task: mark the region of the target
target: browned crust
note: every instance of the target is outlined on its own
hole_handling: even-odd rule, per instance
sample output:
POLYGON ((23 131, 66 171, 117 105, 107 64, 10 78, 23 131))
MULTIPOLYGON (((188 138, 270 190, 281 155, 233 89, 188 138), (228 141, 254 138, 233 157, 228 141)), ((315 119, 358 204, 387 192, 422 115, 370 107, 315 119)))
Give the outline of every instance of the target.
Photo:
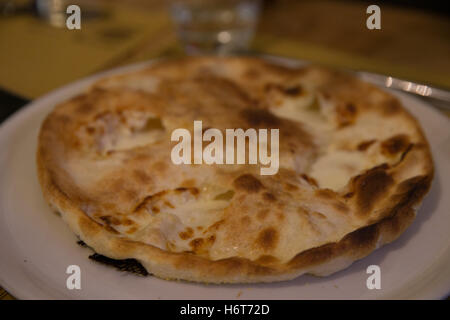
MULTIPOLYGON (((51 160, 47 155, 46 146, 42 145, 43 137, 52 129, 48 123, 43 124, 40 134, 37 155, 38 174, 45 198, 54 209, 61 213, 63 218, 80 238, 98 253, 114 259, 134 258, 141 262, 148 271, 156 276, 167 279, 175 278, 193 281, 219 283, 267 282, 292 279, 304 273, 323 275, 329 274, 339 270, 356 260, 365 257, 375 249, 396 239, 413 222, 416 208, 430 188, 434 170, 428 144, 416 120, 402 109, 408 119, 414 122, 421 137, 421 143, 407 154, 398 168, 375 168, 355 178, 351 190, 348 190, 347 197, 358 204, 361 213, 371 210, 374 201, 381 197, 389 199, 382 214, 370 224, 348 234, 338 241, 300 252, 287 263, 280 263, 273 259, 262 258, 255 261, 237 257, 213 261, 191 253, 177 253, 164 251, 154 246, 132 241, 119 237, 116 232, 99 224, 89 217, 80 209, 76 200, 70 198, 55 181, 51 160), (415 160, 411 152, 425 164, 422 175, 397 185, 393 185, 392 178, 398 171, 407 170, 408 163, 415 160), (374 186, 368 188, 367 181, 372 181, 374 186), (336 266, 333 262, 339 260, 345 261, 336 266)), ((237 186, 252 192, 259 192, 263 185, 255 178, 247 175, 236 179, 237 186)), ((270 247, 277 238, 276 231, 268 229, 263 231, 258 239, 262 245, 270 247)), ((266 122, 266 117, 260 118, 266 122)))
MULTIPOLYGON (((37 156, 39 178, 41 182, 46 200, 57 210, 62 213, 63 217, 80 238, 99 253, 115 259, 135 258, 143 264, 150 273, 163 278, 173 278, 172 274, 178 273, 183 268, 183 279, 192 281, 229 283, 242 282, 256 282, 273 281, 273 279, 286 280, 296 277, 304 273, 314 273, 315 266, 320 266, 339 258, 346 258, 351 262, 366 256, 378 247, 394 240, 408 227, 415 217, 414 206, 420 203, 430 186, 432 175, 426 176, 421 181, 408 186, 403 199, 399 204, 387 213, 385 218, 378 222, 354 231, 337 242, 328 244, 299 253, 287 263, 282 265, 272 264, 268 266, 262 261, 252 261, 241 258, 230 258, 216 261, 212 261, 189 253, 169 253, 153 246, 119 238, 88 217, 54 184, 39 152, 37 156), (151 261, 159 267, 155 270, 147 261, 151 261)), ((269 230, 263 237, 262 241, 269 242, 273 235, 269 230)), ((339 270, 331 270, 329 273, 339 270)))

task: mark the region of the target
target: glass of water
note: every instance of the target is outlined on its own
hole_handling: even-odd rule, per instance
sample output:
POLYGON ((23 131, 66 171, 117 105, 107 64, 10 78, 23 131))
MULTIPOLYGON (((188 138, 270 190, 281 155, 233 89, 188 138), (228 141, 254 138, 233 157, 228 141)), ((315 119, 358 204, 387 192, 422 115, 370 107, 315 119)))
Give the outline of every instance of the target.
POLYGON ((248 48, 251 40, 254 34, 260 10, 260 0, 170 0, 170 9, 175 25, 178 36, 187 54, 193 55, 200 54, 217 54, 221 55, 245 52, 248 48))

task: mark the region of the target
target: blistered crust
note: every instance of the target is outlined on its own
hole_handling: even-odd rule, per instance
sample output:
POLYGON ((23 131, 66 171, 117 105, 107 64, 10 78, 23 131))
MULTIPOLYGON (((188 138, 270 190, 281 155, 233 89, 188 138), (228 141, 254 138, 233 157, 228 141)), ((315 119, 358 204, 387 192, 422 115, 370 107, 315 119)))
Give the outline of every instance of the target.
MULTIPOLYGON (((80 152, 80 141, 67 134, 67 127, 76 130, 81 119, 91 117, 94 108, 111 108, 107 103, 103 106, 94 103, 108 98, 142 106, 142 101, 151 101, 153 114, 170 119, 171 114, 164 114, 165 100, 141 91, 124 92, 106 87, 105 83, 111 79, 103 80, 90 91, 58 107, 44 122, 40 132, 37 159, 39 180, 46 200, 63 218, 77 235, 98 253, 114 259, 136 258, 150 273, 162 278, 214 283, 239 283, 280 281, 292 279, 302 274, 327 275, 342 269, 381 246, 394 240, 408 227, 415 217, 415 210, 429 189, 434 174, 429 146, 416 120, 403 109, 396 99, 373 87, 341 74, 313 68, 294 70, 256 59, 242 58, 218 60, 211 57, 171 62, 163 62, 143 72, 149 72, 162 78, 179 77, 184 73, 197 71, 206 65, 228 69, 222 78, 208 78, 208 68, 193 85, 212 90, 223 88, 229 95, 218 92, 213 94, 218 112, 231 106, 238 109, 236 119, 231 114, 228 121, 239 123, 241 127, 277 127, 286 128, 279 138, 294 144, 300 150, 316 156, 316 143, 304 127, 272 113, 267 101, 257 98, 273 89, 252 80, 267 76, 267 72, 287 86, 274 88, 289 96, 299 96, 301 88, 290 84, 292 75, 313 74, 309 81, 317 81, 319 90, 325 97, 338 101, 336 120, 336 128, 345 128, 357 124, 359 115, 374 110, 382 117, 397 117, 411 129, 407 136, 394 136, 379 142, 380 152, 393 159, 390 163, 383 163, 353 176, 344 187, 334 190, 323 187, 311 176, 304 172, 297 172, 287 164, 275 177, 261 177, 251 167, 223 173, 220 168, 206 169, 211 171, 205 180, 214 177, 233 190, 233 202, 225 209, 227 221, 219 220, 209 227, 205 237, 196 239, 187 228, 179 237, 189 239, 190 250, 176 251, 137 241, 117 230, 116 216, 103 214, 98 220, 89 215, 86 203, 95 203, 109 198, 96 197, 76 184, 60 160, 80 152), (313 246, 289 255, 289 259, 284 259, 282 244, 284 229, 280 228, 291 213, 287 207, 292 196, 302 203, 305 191, 319 203, 327 204, 331 213, 353 222, 357 227, 334 239, 329 237, 313 246), (239 239, 250 229, 248 241, 258 257, 244 257, 240 254, 225 258, 213 259, 208 253, 209 248, 222 237, 239 239), (363 98, 369 92, 382 97, 381 103, 363 98), (227 103, 219 102, 227 97, 235 100, 227 103), (291 179, 297 173, 301 182, 291 179), (244 68, 243 72, 236 76, 238 68, 244 68), (248 109, 248 104, 256 106, 248 109)), ((174 168, 160 159, 149 163, 148 154, 137 148, 129 165, 134 168, 118 181, 106 181, 105 189, 115 191, 121 203, 130 203, 130 210, 138 212, 154 199, 154 195, 163 196, 158 181, 173 173, 174 168), (143 197, 139 192, 143 185, 152 196, 143 197), (133 171, 133 181, 128 189, 123 186, 133 171), (139 169, 141 165, 151 163, 150 172, 139 169)), ((186 179, 174 182, 178 187, 172 193, 188 193, 196 200, 198 187, 194 179, 186 179)), ((322 221, 328 212, 317 212, 299 205, 298 214, 311 217, 312 221, 322 221)), ((204 119, 219 128, 230 123, 207 113, 204 119)), ((378 142, 366 141, 355 146, 361 153, 371 149, 378 142)), ((168 94, 178 93, 169 81, 161 90, 166 90, 168 94)), ((315 225, 304 227, 313 234, 315 225)), ((177 114, 177 110, 173 109, 166 112, 177 114)), ((102 203, 102 210, 109 209, 102 203)))

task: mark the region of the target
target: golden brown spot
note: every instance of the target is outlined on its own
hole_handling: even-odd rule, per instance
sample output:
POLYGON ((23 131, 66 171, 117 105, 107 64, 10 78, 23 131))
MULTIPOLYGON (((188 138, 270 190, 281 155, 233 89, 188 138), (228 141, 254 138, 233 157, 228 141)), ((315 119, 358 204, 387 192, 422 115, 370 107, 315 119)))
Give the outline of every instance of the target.
POLYGON ((79 139, 77 139, 73 141, 71 145, 72 148, 76 149, 80 149, 82 144, 81 143, 79 139))
POLYGON ((376 140, 367 140, 369 141, 364 141, 358 144, 357 149, 359 151, 364 151, 368 149, 372 144, 376 142, 376 140))
POLYGON ((160 118, 149 118, 146 123, 144 130, 159 130, 164 129, 164 127, 160 118))
POLYGON ((336 108, 337 119, 340 127, 342 127, 347 126, 351 124, 355 121, 357 113, 357 109, 355 105, 352 103, 348 103, 344 104, 339 104, 336 108))
POLYGON ((401 134, 394 136, 382 142, 381 146, 381 150, 384 155, 391 156, 405 151, 409 146, 409 139, 406 135, 402 134, 401 134))
POLYGON ((314 178, 310 177, 309 176, 305 174, 301 174, 301 177, 308 182, 308 184, 318 187, 318 183, 317 182, 314 178))
POLYGON ((405 180, 398 184, 397 189, 397 193, 402 194, 402 195, 409 192, 410 191, 418 185, 423 183, 425 181, 422 181, 428 177, 426 176, 416 176, 405 180))
POLYGON ((321 197, 319 198, 330 199, 336 198, 337 195, 333 190, 329 189, 319 189, 315 191, 316 196, 321 197))
POLYGON ((267 92, 268 92, 274 89, 278 89, 278 90, 283 87, 279 84, 273 83, 266 83, 264 86, 264 91, 267 92))
POLYGON ((134 170, 133 173, 134 178, 140 183, 145 184, 149 184, 147 183, 151 182, 151 178, 145 171, 141 170, 134 170))
POLYGON ((276 208, 281 209, 281 210, 285 208, 286 204, 281 202, 279 202, 278 204, 277 202, 276 208))
POLYGON ((159 207, 155 206, 152 206, 151 211, 152 209, 152 212, 156 214, 160 212, 160 211, 159 207))
POLYGON ((153 197, 161 194, 161 195, 165 193, 165 191, 162 192, 154 195, 152 195, 146 196, 136 207, 134 210, 134 212, 140 211, 141 209, 145 209, 148 202, 150 202, 153 198, 153 197))
POLYGON ((402 154, 398 163, 397 164, 404 160, 405 158, 408 154, 413 148, 422 148, 420 147, 424 144, 413 144, 411 143, 402 154))
POLYGON ((291 191, 291 192, 299 190, 298 189, 298 187, 290 183, 285 183, 285 187, 287 191, 291 191))
POLYGON ((192 237, 193 235, 193 229, 189 227, 187 227, 185 231, 179 233, 179 237, 184 240, 186 240, 192 237))
POLYGON ((107 231, 112 233, 115 234, 119 234, 119 232, 115 229, 109 225, 104 225, 104 227, 107 231))
POLYGON ((397 99, 392 97, 388 100, 384 101, 381 105, 383 112, 385 115, 389 116, 393 115, 397 113, 402 109, 401 104, 397 99))
POLYGON ((82 102, 77 106, 75 111, 78 113, 82 114, 86 114, 90 112, 92 109, 92 105, 90 103, 86 102, 82 102))
POLYGON ((308 215, 309 214, 307 210, 302 207, 297 207, 297 211, 301 216, 306 215, 308 215))
POLYGON ((196 195, 200 194, 199 193, 199 189, 194 187, 193 188, 189 188, 190 193, 195 196, 196 195))
POLYGON ((354 187, 356 194, 356 202, 360 210, 360 214, 365 215, 369 214, 374 204, 387 192, 389 187, 393 184, 394 180, 385 170, 385 166, 380 166, 372 169, 366 172, 366 173, 355 178, 354 183, 354 187))
POLYGON ((302 95, 303 91, 302 87, 300 86, 290 86, 292 87, 284 88, 283 92, 287 95, 291 96, 295 96, 293 97, 297 96, 302 95))
POLYGON ((333 207, 338 211, 342 213, 348 213, 349 211, 349 210, 348 206, 344 203, 340 201, 334 201, 332 204, 333 207))
POLYGON ((405 180, 398 185, 395 196, 398 204, 394 210, 406 206, 410 207, 419 202, 427 192, 430 186, 432 177, 433 176, 426 175, 422 176, 418 176, 405 180))
POLYGON ((266 251, 275 248, 279 238, 278 233, 274 228, 270 227, 261 231, 258 236, 256 240, 256 244, 264 250, 266 251))
POLYGON ((128 229, 126 233, 129 234, 135 233, 138 229, 136 228, 138 227, 130 227, 132 228, 128 229))
POLYGON ((257 128, 267 128, 278 127, 280 124, 280 119, 273 114, 266 110, 262 109, 246 109, 241 112, 241 114, 244 119, 249 125, 250 127, 257 128))
POLYGON ((167 200, 165 200, 164 203, 167 207, 174 209, 175 207, 176 206, 172 205, 172 203, 167 200))
POLYGON ((176 194, 177 193, 181 193, 184 192, 189 191, 190 194, 195 196, 199 194, 199 192, 198 188, 193 187, 191 188, 179 187, 175 189, 176 194))
POLYGON ((374 224, 369 226, 363 227, 352 232, 346 235, 341 241, 344 245, 347 244, 351 244, 351 246, 357 246, 361 248, 366 248, 375 247, 379 234, 379 224, 374 224))
POLYGON ((181 187, 187 187, 185 188, 193 187, 197 184, 196 183, 195 179, 186 179, 188 180, 184 180, 181 184, 181 187))
POLYGON ((193 251, 197 251, 202 247, 204 243, 204 239, 202 238, 197 238, 190 241, 189 245, 190 245, 193 251))
POLYGON ((257 218, 260 220, 262 220, 266 218, 269 212, 269 209, 264 209, 260 210, 257 214, 257 218))
POLYGON ((166 162, 162 161, 157 161, 159 162, 155 162, 153 166, 153 170, 158 171, 165 172, 167 170, 168 166, 166 162))
POLYGON ((210 245, 214 243, 216 239, 216 236, 214 235, 212 235, 208 237, 207 240, 207 241, 210 245))
POLYGON ((256 193, 260 191, 263 187, 262 183, 256 178, 253 175, 249 174, 245 174, 238 177, 238 178, 234 180, 233 184, 237 189, 241 189, 246 191, 249 193, 256 193))
POLYGON ((228 190, 228 191, 221 193, 214 197, 214 200, 220 200, 227 201, 231 200, 235 193, 233 190, 228 190))
POLYGON ((138 154, 131 159, 131 160, 137 162, 145 162, 151 159, 151 156, 147 154, 138 154))
POLYGON ((244 225, 246 225, 250 224, 251 220, 249 216, 243 216, 241 219, 241 223, 244 225))
POLYGON ((134 224, 134 221, 126 218, 122 221, 122 224, 125 226, 130 226, 134 224))
POLYGON ((135 190, 131 189, 126 189, 122 191, 123 196, 125 200, 129 200, 131 201, 135 199, 138 195, 138 194, 135 190))
POLYGON ((278 220, 283 221, 285 217, 283 213, 281 212, 277 212, 276 216, 278 220))
POLYGON ((101 216, 100 219, 108 225, 120 225, 121 223, 119 219, 115 217, 111 216, 107 215, 109 216, 101 216))
POLYGON ((266 200, 270 202, 272 202, 276 201, 276 198, 274 194, 273 196, 273 194, 269 192, 265 192, 264 194, 263 192, 263 198, 266 200))
POLYGON ((207 228, 204 232, 204 233, 208 232, 212 232, 218 230, 219 228, 225 221, 223 218, 222 220, 220 220, 216 222, 207 228))
MULTIPOLYGON (((246 194, 242 194, 238 196, 237 201, 239 203, 244 203, 246 200, 247 196, 246 194)), ((242 208, 241 209, 242 211, 242 208)))
POLYGON ((343 195, 343 197, 347 199, 352 198, 354 196, 354 192, 349 192, 343 195))

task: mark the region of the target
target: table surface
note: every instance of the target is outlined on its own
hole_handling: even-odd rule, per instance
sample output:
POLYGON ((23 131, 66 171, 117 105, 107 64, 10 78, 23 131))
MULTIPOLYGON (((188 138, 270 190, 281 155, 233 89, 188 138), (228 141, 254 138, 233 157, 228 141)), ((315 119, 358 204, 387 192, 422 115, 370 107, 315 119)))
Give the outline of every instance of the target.
MULTIPOLYGON (((265 1, 257 32, 252 45, 252 52, 278 55, 307 60, 320 64, 341 68, 374 72, 431 84, 450 89, 450 43, 449 39, 450 19, 443 15, 418 9, 408 9, 381 4, 382 30, 368 30, 365 26, 367 3, 354 1, 279 1, 265 1)), ((82 21, 82 31, 76 31, 54 28, 30 15, 11 16, 0 20, 0 121, 32 99, 79 78, 106 69, 159 57, 174 57, 184 55, 177 39, 164 0, 100 1, 108 14, 97 20, 82 21)), ((15 299, 0 287, 0 299, 15 299)))

